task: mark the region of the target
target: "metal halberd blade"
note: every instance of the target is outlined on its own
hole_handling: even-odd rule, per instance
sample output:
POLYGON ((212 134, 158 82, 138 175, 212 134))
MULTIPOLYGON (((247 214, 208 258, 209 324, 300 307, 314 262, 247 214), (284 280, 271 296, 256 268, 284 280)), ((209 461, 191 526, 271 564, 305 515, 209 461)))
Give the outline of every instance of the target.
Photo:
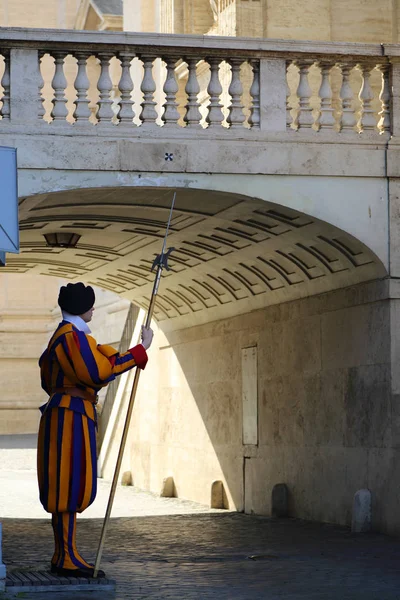
POLYGON ((165 268, 168 271, 170 271, 170 266, 169 268, 168 262, 170 255, 175 249, 174 247, 170 247, 167 251, 166 253, 160 254, 156 256, 155 261, 154 259, 151 269, 151 273, 157 267, 165 268))

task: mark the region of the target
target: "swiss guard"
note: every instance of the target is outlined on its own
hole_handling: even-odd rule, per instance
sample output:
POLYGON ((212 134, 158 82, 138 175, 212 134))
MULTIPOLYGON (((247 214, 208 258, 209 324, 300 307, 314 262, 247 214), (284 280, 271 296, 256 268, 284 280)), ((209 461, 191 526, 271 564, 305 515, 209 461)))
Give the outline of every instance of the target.
MULTIPOLYGON (((144 369, 148 359, 146 351, 152 343, 153 333, 151 329, 142 328, 142 343, 121 354, 111 346, 98 344, 92 336, 88 325, 94 312, 95 296, 93 288, 82 283, 69 284, 60 288, 58 303, 62 312, 62 319, 39 361, 42 387, 49 396, 48 402, 40 408, 42 414, 38 438, 38 479, 41 503, 46 511, 52 514, 52 525, 54 533, 55 549, 51 562, 51 572, 64 576, 93 577, 94 566, 85 561, 78 551, 76 545, 76 516, 92 504, 96 496, 97 485, 96 426, 96 405, 98 391, 123 373, 135 367, 144 369)), ((97 577, 105 577, 104 571, 99 571, 97 577)))

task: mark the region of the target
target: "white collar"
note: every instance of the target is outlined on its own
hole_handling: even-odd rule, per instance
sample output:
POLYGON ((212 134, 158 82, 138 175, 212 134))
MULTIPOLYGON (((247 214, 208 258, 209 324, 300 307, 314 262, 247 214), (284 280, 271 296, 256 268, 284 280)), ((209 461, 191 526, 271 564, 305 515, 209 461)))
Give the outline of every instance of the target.
POLYGON ((85 321, 78 315, 72 315, 67 312, 63 311, 62 310, 62 314, 63 320, 71 323, 81 331, 90 335, 91 331, 89 327, 85 321))

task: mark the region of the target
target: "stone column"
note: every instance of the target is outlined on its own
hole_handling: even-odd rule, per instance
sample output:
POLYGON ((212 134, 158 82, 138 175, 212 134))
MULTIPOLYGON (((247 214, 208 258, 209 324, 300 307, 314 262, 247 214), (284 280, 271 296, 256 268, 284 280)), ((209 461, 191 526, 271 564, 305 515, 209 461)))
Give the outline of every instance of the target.
POLYGON ((392 90, 391 119, 391 128, 392 134, 394 138, 400 138, 400 57, 391 57, 390 60, 392 67, 390 78, 389 88, 392 90))
POLYGON ((389 74, 389 89, 391 90, 392 96, 389 102, 392 138, 389 142, 387 153, 387 170, 386 175, 388 179, 389 207, 389 256, 390 260, 389 271, 390 277, 400 277, 400 248, 399 244, 400 238, 400 169, 399 165, 400 153, 400 57, 390 57, 391 71, 389 74))
POLYGON ((286 131, 286 95, 287 91, 286 80, 286 66, 285 59, 260 59, 260 128, 264 131, 286 131))
POLYGON ((399 367, 400 361, 400 287, 397 279, 390 279, 390 313, 389 317, 390 321, 390 345, 391 377, 390 381, 391 389, 391 443, 393 455, 399 454, 400 446, 400 371, 399 367))
POLYGON ((13 124, 33 124, 37 126, 38 120, 38 96, 39 74, 39 66, 38 51, 30 48, 26 49, 17 48, 10 51, 10 117, 13 124))
MULTIPOLYGON (((389 172, 388 176, 389 208, 389 257, 390 261, 389 268, 389 273, 391 277, 400 277, 400 176, 393 177, 389 172)), ((388 161, 389 165, 392 161, 396 164, 399 159, 400 153, 399 147, 390 147, 388 151, 388 161)))

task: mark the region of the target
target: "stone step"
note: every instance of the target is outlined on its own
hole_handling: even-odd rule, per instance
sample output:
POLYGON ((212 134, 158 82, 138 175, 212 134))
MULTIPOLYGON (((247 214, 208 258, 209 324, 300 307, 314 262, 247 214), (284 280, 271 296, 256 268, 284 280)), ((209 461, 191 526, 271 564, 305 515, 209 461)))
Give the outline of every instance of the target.
POLYGON ((69 577, 61 577, 45 571, 14 570, 6 575, 6 591, 13 594, 31 592, 31 593, 46 592, 70 592, 81 591, 92 592, 114 591, 117 583, 113 580, 103 578, 101 579, 92 579, 69 577))

